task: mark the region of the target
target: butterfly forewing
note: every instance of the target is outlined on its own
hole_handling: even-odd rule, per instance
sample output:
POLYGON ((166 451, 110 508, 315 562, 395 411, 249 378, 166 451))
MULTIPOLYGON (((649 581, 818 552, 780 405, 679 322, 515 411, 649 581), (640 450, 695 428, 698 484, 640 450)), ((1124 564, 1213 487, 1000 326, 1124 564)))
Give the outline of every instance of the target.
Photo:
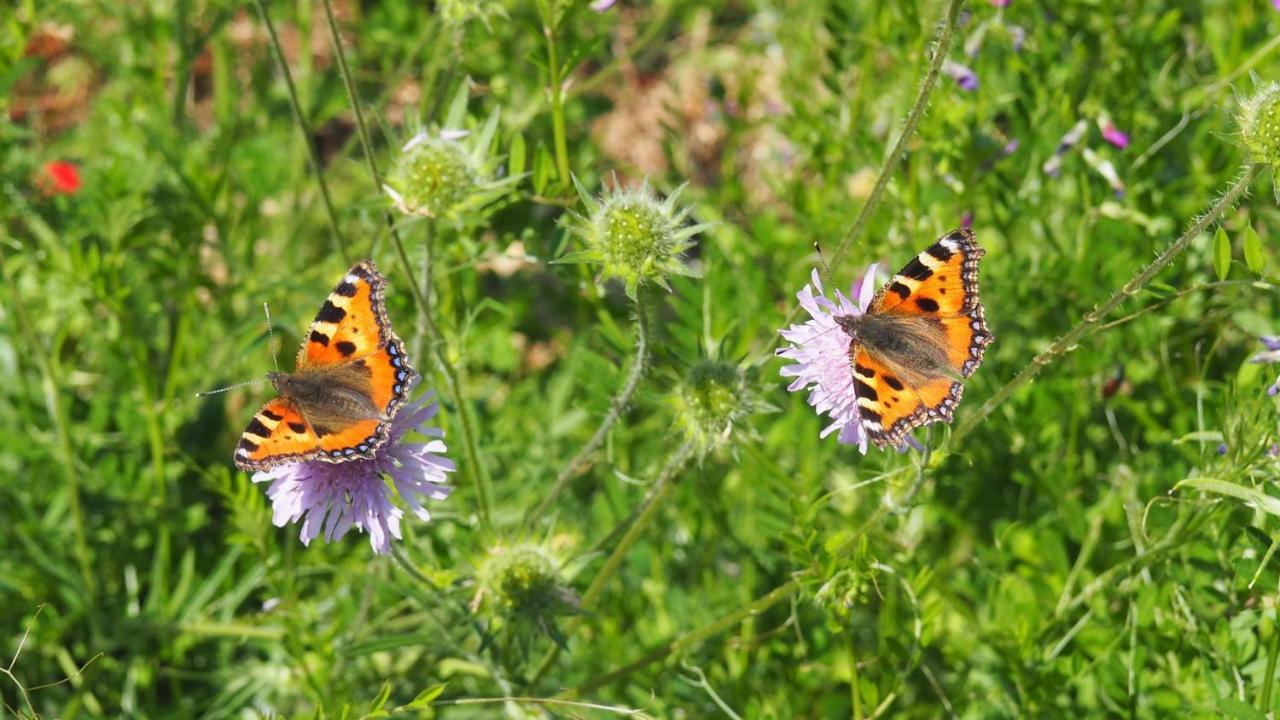
MULTIPOLYGON (((869 321, 881 323, 880 327, 899 327, 903 338, 918 343, 920 337, 932 337, 929 345, 915 354, 921 357, 937 357, 957 375, 969 378, 981 363, 986 346, 994 339, 986 324, 978 290, 978 261, 985 253, 969 229, 960 229, 943 236, 911 261, 879 290, 868 309, 869 321)), ((880 446, 901 444, 907 433, 918 426, 937 421, 949 422, 964 389, 962 384, 937 368, 903 366, 877 354, 874 347, 855 345, 850 350, 864 426, 870 438, 880 446)))

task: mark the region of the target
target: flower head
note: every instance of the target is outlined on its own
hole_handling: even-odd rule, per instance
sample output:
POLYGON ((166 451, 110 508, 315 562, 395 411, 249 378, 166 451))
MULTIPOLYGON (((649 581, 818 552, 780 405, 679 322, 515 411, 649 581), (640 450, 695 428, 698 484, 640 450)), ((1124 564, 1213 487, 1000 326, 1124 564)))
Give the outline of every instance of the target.
POLYGON ((821 431, 822 438, 838 430, 839 443, 855 445, 865 454, 869 440, 863 428, 849 356, 850 337, 837 322, 836 317, 864 314, 873 296, 877 264, 871 264, 859 285, 851 288, 850 294, 858 299, 856 303, 836 289, 834 299, 826 296, 816 269, 812 271, 811 281, 796 294, 801 306, 811 316, 809 321, 779 331, 791 345, 778 350, 777 355, 795 362, 780 369, 781 376, 796 378, 786 389, 793 392, 811 387, 807 401, 818 413, 828 415, 833 422, 821 431))
POLYGON ((446 450, 442 431, 425 425, 439 410, 429 394, 402 407, 394 419, 388 439, 374 458, 335 464, 317 460, 285 464, 253 475, 254 482, 272 481, 267 493, 273 503, 273 521, 277 528, 302 519, 300 538, 306 546, 323 531, 325 542, 337 541, 353 526, 367 533, 375 554, 389 552, 392 538, 401 539, 400 522, 404 510, 392 504, 393 490, 418 518, 425 521, 430 517, 419 497, 442 500, 448 497, 447 474, 455 469, 453 461, 440 455, 446 450), (410 430, 434 438, 425 442, 407 442, 404 437, 410 430))
POLYGON ((492 548, 479 564, 477 575, 477 592, 470 604, 472 611, 483 613, 497 623, 510 629, 516 638, 523 640, 536 631, 550 636, 559 643, 561 638, 556 626, 556 616, 578 613, 581 603, 566 581, 563 561, 552 544, 520 543, 510 545, 500 544, 492 548))
MULTIPOLYGON (((1276 363, 1280 362, 1280 336, 1271 336, 1266 335, 1260 336, 1259 340, 1264 346, 1266 350, 1255 355, 1250 359, 1251 363, 1263 364, 1276 363)), ((1274 397, 1280 393, 1280 376, 1276 381, 1268 387, 1267 394, 1274 397)))
POLYGON ((963 90, 971 92, 977 90, 979 83, 977 76, 974 70, 967 66, 947 60, 944 64, 942 70, 956 81, 959 87, 963 90))
POLYGON ((753 413, 768 408, 756 394, 741 368, 732 363, 713 359, 704 359, 694 364, 670 398, 676 412, 676 424, 684 436, 693 441, 701 454, 705 454, 728 443, 743 420, 753 413))
POLYGON ((603 277, 622 279, 628 295, 634 298, 640 284, 652 282, 669 289, 667 277, 671 275, 697 276, 685 263, 683 253, 693 245, 692 237, 707 228, 707 224, 686 225, 689 208, 676 208, 683 185, 660 201, 645 181, 639 189, 612 189, 598 199, 589 195, 583 186, 573 179, 588 215, 573 215, 568 229, 586 243, 586 249, 564 255, 558 262, 590 262, 601 264, 603 277))
POLYGON ((1103 118, 1098 121, 1102 136, 1104 140, 1117 147, 1123 149, 1127 148, 1130 143, 1129 135, 1119 130, 1109 118, 1103 118))
POLYGON ((1240 130, 1240 141, 1249 152, 1253 162, 1263 163, 1280 168, 1280 82, 1262 82, 1254 75, 1255 93, 1247 98, 1241 98, 1236 120, 1240 130))
POLYGON ((75 193, 81 188, 81 181, 77 165, 63 160, 54 160, 48 162, 43 166, 41 175, 37 179, 38 184, 46 195, 65 194, 70 195, 75 193))

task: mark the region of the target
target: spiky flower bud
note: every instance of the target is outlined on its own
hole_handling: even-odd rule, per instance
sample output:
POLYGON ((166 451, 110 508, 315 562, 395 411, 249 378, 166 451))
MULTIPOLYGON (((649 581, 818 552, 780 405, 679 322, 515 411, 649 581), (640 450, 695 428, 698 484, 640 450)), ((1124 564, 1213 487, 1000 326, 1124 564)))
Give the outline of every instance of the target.
POLYGON ((388 176, 384 189, 392 199, 398 209, 405 213, 437 218, 447 216, 478 190, 481 180, 465 147, 458 142, 459 133, 446 131, 435 137, 422 131, 407 142, 388 176))
POLYGON ((707 359, 695 363, 670 399, 676 410, 676 424, 684 435, 695 443, 702 455, 728 443, 741 422, 752 413, 767 408, 759 399, 740 368, 731 363, 707 359))
POLYGON ((471 603, 472 611, 483 613, 500 626, 508 628, 516 642, 524 642, 530 634, 536 632, 548 635, 558 642, 563 642, 555 625, 556 616, 576 613, 579 609, 579 601, 567 584, 562 571, 562 563, 551 548, 538 544, 496 545, 481 564, 478 572, 479 588, 471 603))
POLYGON ((669 289, 667 278, 671 275, 697 276, 685 263, 682 254, 693 245, 692 237, 706 228, 706 224, 684 225, 690 210, 676 207, 683 185, 660 201, 646 182, 638 189, 612 189, 598 199, 591 196, 574 177, 574 183, 588 212, 586 216, 573 214, 569 229, 586 243, 586 249, 564 255, 558 262, 587 262, 600 264, 603 278, 618 278, 623 282, 628 296, 634 298, 641 283, 655 283, 669 289))
POLYGON ((1239 108, 1236 118, 1240 131, 1240 142, 1250 153, 1252 162, 1263 163, 1280 168, 1280 82, 1262 82, 1257 75, 1252 75, 1256 90, 1252 96, 1245 98, 1239 98, 1239 108))

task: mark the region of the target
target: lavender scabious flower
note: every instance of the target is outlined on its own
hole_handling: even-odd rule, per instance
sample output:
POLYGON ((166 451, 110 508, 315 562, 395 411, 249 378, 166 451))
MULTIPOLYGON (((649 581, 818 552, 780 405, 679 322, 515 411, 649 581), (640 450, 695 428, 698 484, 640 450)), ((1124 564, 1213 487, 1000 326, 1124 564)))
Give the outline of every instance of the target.
POLYGON ((843 444, 857 445, 862 453, 866 453, 869 438, 863 428, 849 356, 850 337, 836 322, 838 316, 864 314, 873 296, 877 264, 872 264, 862 279, 849 292, 857 298, 856 304, 837 289, 834 300, 826 296, 816 268, 812 273, 811 282, 796 294, 801 306, 812 317, 809 321, 780 331, 782 337, 791 343, 790 347, 778 349, 777 356, 796 362, 780 369, 781 376, 796 378, 786 389, 793 392, 812 386, 807 401, 818 413, 828 415, 833 421, 819 433, 822 438, 839 429, 838 441, 843 444))
MULTIPOLYGON (((1268 336, 1265 335, 1258 338, 1267 350, 1257 354, 1250 359, 1250 363, 1275 363, 1280 362, 1280 336, 1268 336)), ((1268 387, 1267 394, 1274 397, 1280 393, 1280 376, 1276 381, 1268 387)))
POLYGON ((946 61, 943 66, 942 70, 956 81, 956 82, 961 89, 969 92, 976 91, 979 84, 978 78, 974 70, 967 66, 950 61, 946 61))
POLYGON ((446 474, 455 470, 454 462, 442 456, 446 449, 442 430, 425 425, 438 411, 438 404, 428 395, 407 403, 393 419, 390 435, 375 457, 336 464, 317 460, 285 464, 253 475, 254 482, 272 481, 266 493, 273 503, 273 523, 278 527, 303 519, 300 538, 305 546, 323 532, 326 543, 338 540, 353 526, 368 534, 374 553, 383 554, 390 551, 392 538, 401 540, 400 519, 405 512, 391 503, 392 489, 383 477, 389 477, 395 491, 417 518, 425 521, 430 517, 419 496, 443 501, 450 493, 446 474), (424 442, 405 442, 404 437, 410 430, 435 438, 424 442))

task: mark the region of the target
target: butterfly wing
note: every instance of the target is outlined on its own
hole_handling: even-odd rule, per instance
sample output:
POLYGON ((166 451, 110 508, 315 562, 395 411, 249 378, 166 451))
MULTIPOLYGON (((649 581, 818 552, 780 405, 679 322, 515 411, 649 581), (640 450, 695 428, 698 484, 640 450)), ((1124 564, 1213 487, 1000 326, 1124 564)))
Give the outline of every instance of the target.
POLYGON ((386 282, 371 260, 362 260, 348 271, 322 305, 298 353, 297 371, 326 377, 336 386, 365 395, 379 412, 379 418, 357 417, 344 413, 343 403, 326 403, 323 398, 300 410, 310 419, 319 439, 321 460, 336 462, 372 457, 389 435, 391 420, 407 398, 408 390, 418 376, 405 354, 404 344, 391 328, 384 302, 386 282))
POLYGON ((963 384, 944 376, 932 377, 913 383, 903 378, 901 374, 858 344, 851 351, 855 386, 863 428, 871 440, 879 447, 902 445, 908 433, 917 427, 936 421, 950 422, 955 407, 963 395, 963 384))
POLYGON ((393 339, 398 342, 391 330, 385 308, 384 295, 386 282, 371 260, 363 260, 352 267, 343 277, 321 306, 298 353, 296 364, 298 371, 349 362, 377 351, 393 339))
POLYGON ((979 297, 978 282, 978 261, 986 252, 977 243, 973 232, 968 229, 959 229, 945 235, 921 253, 879 290, 867 312, 927 317, 936 320, 945 331, 946 355, 954 370, 964 377, 970 377, 981 363, 986 345, 993 341, 979 297))
POLYGON ((276 397, 268 402, 256 413, 243 434, 234 453, 234 460, 237 467, 247 471, 264 470, 284 462, 305 461, 317 457, 321 450, 321 442, 296 405, 282 397, 276 397))
POLYGON ((343 382, 364 388, 374 406, 382 410, 382 417, 375 419, 342 417, 341 413, 326 412, 325 408, 317 408, 310 413, 320 444, 320 459, 333 462, 372 457, 389 435, 391 419, 407 397, 408 389, 417 377, 416 371, 409 365, 401 341, 387 328, 389 340, 381 349, 328 372, 340 373, 345 377, 357 376, 368 380, 361 383, 343 382))

